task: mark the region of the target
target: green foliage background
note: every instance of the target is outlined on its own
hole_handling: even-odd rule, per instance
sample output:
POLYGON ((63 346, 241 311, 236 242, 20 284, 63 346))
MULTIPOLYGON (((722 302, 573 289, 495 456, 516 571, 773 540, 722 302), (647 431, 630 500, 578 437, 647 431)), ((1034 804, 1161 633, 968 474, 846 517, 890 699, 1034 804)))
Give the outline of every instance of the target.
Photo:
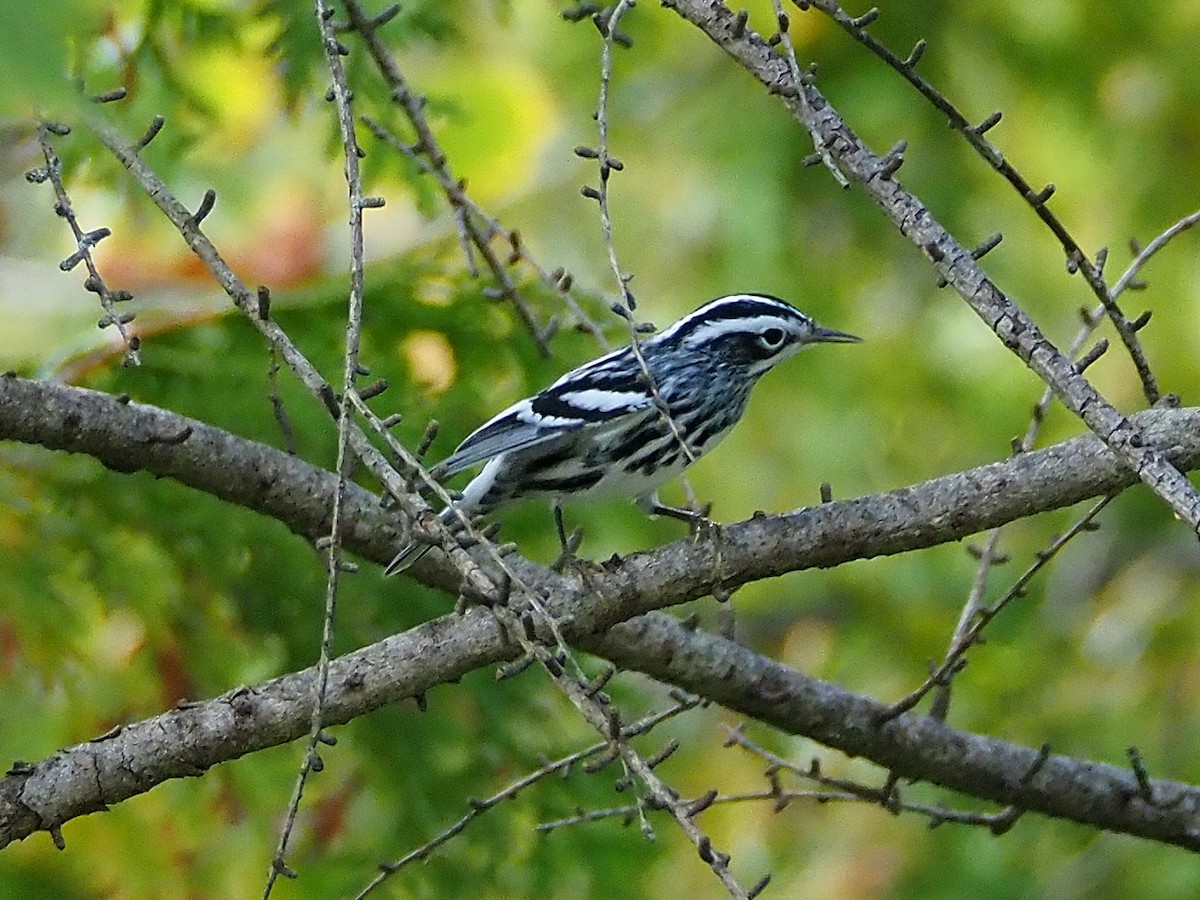
MULTIPOLYGON (((180 241, 82 129, 57 142, 84 227, 112 226, 100 263, 114 286, 135 289, 146 365, 127 371, 96 329, 93 299, 55 265, 71 248, 47 187, 27 184, 21 173, 38 162, 30 131, 37 115, 75 121, 80 111, 65 70, 95 93, 125 82, 132 97, 104 110, 134 135, 158 112, 169 124, 145 156, 188 204, 213 185, 221 200, 205 227, 249 281, 272 284, 279 321, 332 379, 339 370, 345 290, 344 188, 311 11, 303 4, 70 0, 47 12, 6 0, 0 50, 4 150, 0 186, 0 360, 8 367, 128 394, 278 445, 264 346, 190 263, 180 241)), ((694 471, 693 485, 725 521, 813 503, 823 480, 841 497, 885 490, 1005 456, 1041 387, 856 192, 801 164, 812 144, 776 102, 673 13, 645 4, 624 23, 636 43, 616 61, 612 150, 626 165, 612 184, 617 247, 645 317, 661 325, 719 294, 756 289, 787 297, 826 324, 864 335, 862 347, 817 349, 764 380, 741 427, 694 471)), ((0 760, 34 759, 173 705, 307 665, 316 657, 324 577, 320 558, 276 523, 145 475, 117 475, 90 461, 8 444, 0 447, 0 760)), ((969 4, 886 2, 872 32, 902 53, 920 36, 930 43, 920 69, 975 119, 1004 110, 992 137, 1033 183, 1057 183, 1053 207, 1086 247, 1112 246, 1111 278, 1128 261, 1127 238, 1145 241, 1200 205, 1200 7, 1184 2, 969 4)), ((1131 490, 1104 513, 1102 530, 1078 540, 993 629, 957 685, 956 726, 1115 763, 1137 744, 1154 776, 1200 780, 1196 635, 1200 628, 1196 541, 1141 489, 1131 490)), ((595 208, 577 192, 595 173, 570 148, 593 142, 600 39, 537 1, 444 3, 408 2, 388 32, 456 171, 548 267, 565 264, 592 295, 589 310, 620 341, 602 297, 612 289, 595 208)), ((498 684, 483 671, 429 695, 429 712, 392 708, 343 727, 307 797, 291 861, 301 878, 279 885, 276 897, 344 896, 368 880, 375 864, 427 841, 482 797, 551 757, 595 739, 536 673, 498 684)), ((1003 838, 864 808, 795 804, 781 814, 751 803, 706 812, 702 822, 747 884, 771 870, 774 897, 1195 897, 1200 879, 1185 852, 1029 817, 1003 838)), ((367 176, 389 207, 372 215, 364 361, 393 385, 375 407, 406 414, 400 433, 415 443, 430 416, 442 422, 435 459, 490 414, 599 350, 585 336, 565 330, 545 361, 506 307, 487 303, 467 272, 433 184, 365 135, 367 176)), ((65 854, 41 834, 0 853, 0 895, 11 897, 258 896, 299 759, 288 746, 225 765, 65 826, 65 854)), ((873 147, 910 142, 901 177, 966 244, 1002 230, 1005 240, 985 261, 991 276, 1065 346, 1091 298, 1025 204, 896 76, 816 13, 793 12, 793 36, 829 98, 873 147)), ((760 651, 874 697, 894 699, 916 684, 947 641, 975 568, 961 546, 751 585, 736 596, 740 637, 760 651)), ((718 884, 665 820, 653 845, 611 821, 535 834, 533 824, 629 800, 612 792, 613 773, 548 781, 484 817, 427 863, 394 878, 386 897, 718 897, 718 884)), ((1200 253, 1186 234, 1146 269, 1153 322, 1143 334, 1163 387, 1192 402, 1200 324, 1200 253)), ((344 583, 337 642, 346 651, 446 611, 449 599, 368 567, 344 583)), ((663 727, 646 752, 674 734, 684 745, 662 772, 683 793, 761 788, 760 763, 722 745, 719 709, 663 727)), ((678 538, 678 527, 618 505, 576 511, 593 559, 678 538)), ((1072 516, 1063 512, 1011 527, 991 592, 997 595, 1072 516)), ((283 372, 280 385, 305 458, 332 465, 329 421, 283 372)), ((544 561, 555 553, 549 516, 536 506, 505 516, 505 536, 544 561)), ((1088 372, 1114 403, 1133 410, 1141 397, 1129 363, 1114 351, 1088 372)), ((819 754, 826 770, 882 780, 881 772, 754 726, 751 735, 801 762, 819 754)), ((361 109, 397 122, 354 39, 350 64, 361 109)), ((630 717, 663 702, 661 689, 625 675, 615 688, 630 717)), ((1081 426, 1056 408, 1045 426, 1047 441, 1079 433, 1081 426)), ((750 23, 770 32, 770 4, 755 2, 750 23)), ((542 318, 561 309, 531 283, 542 318)), ((939 792, 919 785, 905 794, 938 802, 939 792)))

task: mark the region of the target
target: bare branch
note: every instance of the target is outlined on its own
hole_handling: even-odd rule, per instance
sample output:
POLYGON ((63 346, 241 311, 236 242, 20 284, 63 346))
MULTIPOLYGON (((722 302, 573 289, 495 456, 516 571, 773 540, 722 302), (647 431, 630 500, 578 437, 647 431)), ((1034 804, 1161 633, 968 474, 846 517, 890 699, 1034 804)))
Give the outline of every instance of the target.
MULTIPOLYGON (((583 761, 597 756, 609 748, 608 741, 603 741, 548 763, 512 782, 487 798, 473 799, 469 802, 469 811, 439 835, 395 861, 382 864, 381 869, 386 873, 394 873, 413 862, 426 860, 434 851, 454 838, 480 816, 505 801, 513 799, 528 787, 552 774, 562 773, 565 777, 583 761)), ((681 695, 677 702, 660 712, 647 716, 636 722, 622 727, 622 737, 626 740, 647 733, 662 722, 695 708, 701 702, 698 698, 681 695)), ((377 878, 356 896, 355 900, 366 896, 383 878, 377 878)))
POLYGON ((318 657, 309 736, 262 895, 267 900, 280 874, 290 871, 286 864, 286 854, 308 778, 321 767, 318 749, 321 742, 337 601, 343 570, 342 532, 346 501, 346 490, 355 458, 351 451, 351 402, 360 368, 359 359, 362 325, 364 280, 363 211, 365 205, 360 170, 360 151, 355 132, 351 93, 342 60, 346 50, 335 36, 331 20, 335 11, 326 0, 315 0, 316 19, 333 85, 332 89, 343 146, 344 172, 348 189, 350 252, 350 278, 342 387, 337 424, 337 478, 332 500, 331 525, 327 543, 326 570, 327 578, 321 641, 318 657))
POLYGON ((676 619, 655 613, 616 626, 588 646, 611 660, 681 686, 790 733, 800 734, 855 757, 864 757, 902 777, 929 781, 962 793, 1025 811, 1065 818, 1107 830, 1128 833, 1192 849, 1200 849, 1200 836, 1193 825, 1200 816, 1200 787, 1147 779, 1154 802, 1148 802, 1138 776, 1126 767, 1077 759, 953 729, 933 718, 907 714, 880 726, 879 719, 887 707, 796 671, 721 637, 685 629, 676 619))
MULTIPOLYGON (((784 10, 781 0, 771 0, 776 19, 779 39, 784 49, 784 55, 790 70, 793 84, 800 84, 804 78, 798 63, 793 42, 789 33, 790 19, 784 10)), ((826 168, 841 187, 849 187, 849 182, 838 166, 834 157, 818 132, 814 129, 808 129, 814 143, 814 155, 826 168)), ((797 90, 796 97, 800 103, 807 103, 807 98, 803 92, 797 90)), ((812 120, 811 110, 801 121, 806 124, 812 120)))
POLYGON ((351 27, 361 36, 372 59, 392 92, 392 97, 412 126, 418 140, 413 144, 405 144, 374 119, 364 118, 364 122, 378 137, 403 154, 420 169, 436 179, 452 209, 467 254, 468 266, 474 269, 469 247, 474 246, 483 257, 499 286, 499 297, 509 301, 544 355, 550 356, 549 340, 553 332, 552 323, 543 328, 538 325, 531 308, 490 243, 496 238, 506 241, 512 249, 512 255, 527 262, 546 285, 560 297, 580 326, 607 349, 607 342, 602 333, 570 293, 571 281, 546 270, 526 250, 517 232, 506 229, 494 218, 484 212, 466 193, 465 182, 454 175, 447 159, 425 117, 424 99, 412 90, 392 53, 376 32, 387 21, 367 16, 358 0, 346 0, 345 4, 351 27))
MULTIPOLYGON (((730 736, 725 746, 737 745, 767 762, 766 774, 772 789, 761 793, 762 799, 774 799, 776 812, 798 797, 802 799, 812 798, 824 803, 829 800, 865 802, 882 807, 890 813, 909 812, 928 817, 930 828, 949 823, 986 827, 996 835, 1008 830, 1024 811, 1010 805, 995 813, 983 813, 951 809, 903 800, 896 789, 882 789, 847 779, 830 776, 823 773, 815 757, 807 767, 800 766, 769 751, 747 738, 742 727, 725 727, 730 736), (779 777, 780 771, 787 771, 800 778, 824 787, 825 791, 793 791, 783 789, 779 777)), ((744 798, 734 797, 717 798, 717 802, 731 802, 744 798)), ((746 799, 754 799, 756 795, 750 794, 746 799)))
POLYGON ((1141 270, 1150 259, 1176 237, 1189 230, 1200 221, 1200 211, 1196 211, 1182 218, 1153 239, 1149 244, 1138 252, 1127 269, 1112 287, 1111 293, 1115 298, 1132 286, 1141 270))
MULTIPOLYGON (((689 630, 664 616, 650 615, 602 634, 624 619, 712 591, 708 546, 687 539, 621 561, 603 572, 561 576, 516 559, 506 560, 522 577, 547 589, 547 608, 566 640, 751 715, 891 768, 903 776, 926 778, 976 796, 1190 847, 1194 832, 1184 816, 1200 803, 1191 791, 1165 815, 1130 801, 1118 811, 1108 798, 1084 812, 1080 792, 1119 787, 1134 778, 1126 769, 1093 768, 1087 778, 1058 756, 1049 778, 1024 787, 1012 774, 1034 751, 962 733, 911 715, 878 724, 887 707, 804 677, 726 641, 689 630)), ((958 538, 1015 518, 1114 491, 1136 480, 1095 438, 1088 436, 906 489, 725 526, 723 584, 732 587, 768 575, 919 548, 958 538)), ((7 377, 0 378, 0 437, 91 455, 120 471, 143 470, 170 477, 274 517, 312 539, 329 532, 329 498, 337 477, 286 454, 171 413, 86 390, 7 377)), ((134 795, 168 779, 193 775, 217 763, 297 738, 310 730, 313 669, 125 727, 117 735, 69 749, 0 780, 0 846, 134 795)), ((336 724, 522 652, 488 611, 479 608, 439 619, 332 662, 325 722, 336 724)), ((394 526, 373 495, 350 483, 346 489, 345 546, 383 564, 394 554, 394 526)), ((1136 424, 1184 469, 1200 465, 1200 409, 1156 409, 1137 415, 1136 424)), ((427 579, 457 586, 459 576, 432 562, 419 569, 427 579)), ((1172 798, 1185 788, 1157 782, 1154 796, 1172 798)))
MULTIPOLYGON (((894 179, 877 177, 886 164, 861 141, 824 96, 810 83, 798 86, 807 93, 807 103, 802 105, 783 91, 780 99, 799 120, 810 114, 815 121, 805 121, 805 127, 817 129, 838 158, 841 168, 856 180, 902 235, 913 243, 1008 348, 1052 389, 1065 406, 1076 415, 1196 532, 1200 532, 1200 494, 1156 446, 1106 400, 1038 328, 1028 315, 997 288, 973 257, 971 251, 954 239, 933 217, 923 203, 894 179)), ((671 7, 705 33, 767 87, 777 92, 792 82, 787 64, 757 35, 737 26, 735 15, 722 4, 705 3, 700 0, 668 0, 671 7)))
POLYGON ((1111 495, 1100 499, 1062 535, 1054 540, 1049 547, 1038 554, 1036 559, 998 600, 989 606, 967 604, 943 663, 935 669, 921 686, 890 707, 887 714, 889 718, 912 709, 934 687, 948 685, 950 678, 958 668, 967 650, 978 643, 986 626, 1012 601, 1024 595, 1027 585, 1074 537, 1088 529, 1094 519, 1112 500, 1111 495))
MULTIPOLYGON (((1193 849, 1200 849, 1194 822, 1200 814, 1200 788, 1144 777, 1145 785, 1127 768, 1070 758, 951 728, 934 719, 906 714, 881 725, 884 705, 807 676, 724 639, 688 629, 669 616, 652 613, 598 635, 600 623, 586 602, 573 607, 579 615, 568 622, 566 606, 553 604, 570 638, 614 661, 675 684, 792 733, 801 734, 852 755, 865 757, 903 776, 931 781, 972 796, 1193 849)), ((201 703, 189 704, 149 720, 114 730, 100 739, 63 750, 42 762, 16 764, 0 782, 0 847, 140 793, 167 779, 197 775, 216 763, 307 734, 315 670, 311 668, 201 703)), ((332 725, 426 691, 478 667, 513 656, 515 649, 490 613, 477 607, 461 615, 446 616, 333 661, 326 719, 332 725)))
MULTIPOLYGON (((1003 527, 992 530, 979 554, 977 571, 941 668, 945 677, 953 671, 950 657, 956 654, 974 625, 976 617, 983 608, 983 600, 991 567, 1001 556, 998 549, 1003 527)), ((1137 253, 1130 265, 1110 290, 1114 299, 1133 284, 1142 267, 1160 250, 1176 237, 1191 228, 1200 220, 1200 210, 1181 219, 1168 228, 1137 253)), ((1015 443, 1014 452, 1027 452, 1033 448, 1054 393, 1047 387, 1033 409, 1033 413, 1025 434, 1015 443)), ((1104 316, 1105 308, 1102 304, 1090 312, 1082 310, 1083 325, 1065 352, 1068 357, 1075 358, 1104 316)), ((935 702, 944 718, 949 702, 950 683, 943 680, 939 685, 940 696, 935 702)), ((1082 372, 1087 363, 1086 359, 1077 364, 1082 372)), ((1095 513, 1088 512, 1088 520, 1095 513)), ((1070 532, 1078 533, 1074 526, 1070 532)))
MULTIPOLYGON (((723 526, 721 585, 730 589, 760 578, 953 542, 996 525, 1122 490, 1137 480, 1094 436, 1083 436, 995 463, 885 493, 829 503, 723 526)), ((113 470, 166 476, 209 494, 273 517, 312 542, 329 532, 329 503, 335 475, 269 446, 242 439, 200 421, 94 391, 0 376, 0 438, 91 455, 113 470)), ((688 537, 650 552, 628 556, 610 570, 590 577, 597 597, 571 577, 557 576, 512 558, 505 561, 553 591, 575 596, 619 620, 620 597, 638 607, 630 615, 704 595, 713 589, 709 547, 688 537)), ((392 558, 399 530, 396 520, 368 490, 347 486, 346 548, 383 565, 392 558)), ((1159 408, 1132 417, 1148 438, 1169 449, 1170 458, 1185 470, 1200 466, 1200 408, 1159 408)), ((411 571, 429 584, 456 591, 461 579, 445 562, 428 556, 411 571)))
POLYGON ((87 290, 97 295, 104 313, 98 324, 100 328, 115 327, 125 347, 124 364, 128 366, 140 365, 140 339, 128 328, 134 317, 134 313, 120 313, 116 304, 133 299, 128 291, 110 289, 101 275, 92 255, 92 247, 111 234, 109 228, 101 228, 86 232, 80 226, 63 180, 62 163, 52 147, 51 134, 65 135, 70 132, 66 127, 52 123, 42 123, 37 130, 38 141, 46 164, 44 168, 32 170, 25 175, 32 184, 49 180, 56 198, 54 208, 56 213, 66 221, 75 240, 76 250, 59 264, 62 271, 69 271, 83 261, 88 273, 84 285, 87 290))
POLYGON ((916 58, 902 59, 866 30, 878 16, 851 17, 835 0, 809 0, 808 4, 826 14, 857 41, 864 45, 903 77, 940 112, 947 116, 950 126, 962 135, 974 150, 1017 191, 1060 242, 1072 273, 1080 272, 1112 322, 1134 365, 1149 405, 1157 403, 1161 394, 1133 325, 1115 301, 1120 291, 1110 291, 1103 277, 1101 253, 1093 262, 1047 204, 1056 189, 1052 184, 1036 190, 994 144, 984 135, 1000 121, 1001 113, 995 112, 978 125, 972 125, 947 97, 917 71, 916 63, 928 48, 924 41, 919 42, 920 52, 914 51, 916 58))
MULTIPOLYGON (((598 145, 597 150, 582 155, 596 158, 598 166, 599 188, 585 186, 582 190, 583 195, 597 202, 605 247, 620 299, 614 304, 613 309, 626 323, 629 344, 657 413, 666 425, 688 464, 696 462, 697 451, 689 445, 681 427, 672 414, 643 355, 635 313, 637 306, 636 300, 628 286, 634 275, 623 272, 617 253, 609 202, 611 174, 624 170, 623 164, 610 154, 609 131, 609 102, 612 80, 614 47, 621 19, 635 4, 632 0, 620 0, 612 9, 599 11, 593 19, 602 36, 601 64, 596 114, 598 145)), ((700 506, 686 477, 683 483, 692 507, 700 506)))

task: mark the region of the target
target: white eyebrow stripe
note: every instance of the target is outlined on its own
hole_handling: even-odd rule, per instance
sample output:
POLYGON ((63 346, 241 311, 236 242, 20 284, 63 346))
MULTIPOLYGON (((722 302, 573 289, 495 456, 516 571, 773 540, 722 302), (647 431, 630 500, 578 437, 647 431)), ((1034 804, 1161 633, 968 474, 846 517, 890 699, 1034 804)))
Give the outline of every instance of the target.
POLYGON ((694 342, 705 342, 727 334, 738 333, 756 333, 771 327, 776 327, 788 332, 793 333, 793 322, 776 315, 767 314, 750 318, 719 319, 697 326, 684 340, 689 343, 694 342))

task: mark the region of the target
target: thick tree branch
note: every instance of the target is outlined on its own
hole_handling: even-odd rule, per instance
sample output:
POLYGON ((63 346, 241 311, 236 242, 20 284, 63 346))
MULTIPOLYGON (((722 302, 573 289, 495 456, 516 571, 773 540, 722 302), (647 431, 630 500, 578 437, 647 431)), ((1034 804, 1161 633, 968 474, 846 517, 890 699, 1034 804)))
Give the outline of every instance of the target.
MULTIPOLYGON (((728 707, 853 755, 869 758, 901 776, 923 778, 978 797, 1113 830, 1200 850, 1200 789, 1174 782, 1152 781, 1147 795, 1132 772, 1114 766, 1041 753, 1031 748, 957 730, 929 718, 907 714, 879 724, 888 707, 795 671, 722 638, 686 629, 665 614, 651 613, 596 636, 586 609, 579 609, 580 617, 563 628, 570 640, 621 663, 707 695, 728 707)), ((250 688, 239 688, 216 699, 179 708, 58 753, 35 765, 17 762, 0 783, 0 847, 141 793, 166 779, 201 775, 211 765, 300 737, 308 730, 315 667, 250 688)), ((476 607, 463 615, 443 617, 335 660, 330 670, 325 722, 334 725, 456 679, 473 669, 517 655, 488 611, 476 607)), ((567 612, 559 603, 549 604, 555 613, 567 612)))
MULTIPOLYGON (((785 572, 913 549, 960 538, 996 524, 1127 487, 1136 480, 1094 437, 1086 436, 1000 462, 889 493, 749 520, 722 529, 722 571, 711 572, 712 547, 686 539, 651 552, 633 555, 582 581, 513 558, 523 578, 548 589, 546 605, 569 640, 772 723, 875 761, 903 775, 928 779, 990 799, 1191 847, 1199 840, 1181 823, 1195 806, 1191 791, 1167 811, 1130 799, 1123 811, 1095 799, 1126 787, 1119 770, 1071 761, 1073 777, 1050 784, 1010 777, 1035 751, 962 733, 911 715, 871 730, 830 726, 841 719, 861 723, 884 707, 786 669, 732 644, 677 628, 668 617, 654 615, 626 624, 611 638, 603 632, 640 613, 705 595, 717 580, 726 587, 785 572), (1090 818, 1076 813, 1085 802, 1099 809, 1090 818)), ((0 377, 0 437, 92 455, 117 471, 152 471, 271 516, 310 539, 328 531, 331 488, 337 476, 270 448, 168 412, 89 390, 0 377)), ((313 669, 170 712, 59 753, 36 765, 16 764, 0 785, 0 846, 143 792, 166 779, 199 774, 214 764, 300 737, 309 728, 313 669)), ((333 661, 326 721, 334 725, 515 655, 517 650, 486 610, 476 608, 461 616, 446 616, 333 661)), ((345 546, 379 563, 390 560, 399 533, 371 493, 351 485, 347 494, 345 546)), ((1138 414, 1135 423, 1183 469, 1200 466, 1200 409, 1161 409, 1138 414)), ((451 584, 453 574, 432 560, 417 572, 430 583, 451 584)), ((1184 788, 1161 783, 1157 796, 1171 799, 1184 788)))
POLYGON ((1200 850, 1200 788, 1175 782, 1155 781, 1147 797, 1131 769, 1059 755, 952 728, 931 717, 907 715, 887 722, 888 706, 794 670, 731 641, 699 631, 690 631, 666 614, 651 614, 626 622, 587 642, 589 649, 616 662, 677 685, 788 732, 803 735, 852 756, 870 759, 899 777, 926 780, 977 797, 1052 816, 1200 850))
MULTIPOLYGON (((338 476, 275 448, 239 437, 211 425, 158 408, 97 391, 23 379, 9 374, 0 377, 0 437, 93 456, 107 467, 122 474, 143 471, 170 478, 214 496, 275 518, 311 542, 328 536, 331 525, 331 503, 338 476)), ((346 544, 361 553, 363 547, 376 542, 384 546, 401 543, 406 531, 401 523, 381 510, 377 496, 350 484, 343 533, 346 544)))
MULTIPOLYGON (((576 575, 560 575, 531 563, 513 560, 523 578, 603 610, 604 626, 647 611, 707 595, 718 584, 729 589, 766 577, 923 548, 960 539, 994 526, 1126 488, 1137 481, 1094 437, 1084 436, 988 465, 887 492, 744 521, 721 528, 721 568, 714 572, 710 542, 682 539, 650 552, 631 554, 583 584, 576 575)), ((276 519, 311 541, 326 535, 330 526, 330 499, 336 475, 275 449, 169 411, 90 390, 5 376, 0 377, 0 438, 90 455, 118 472, 147 470, 276 519)), ((404 530, 369 491, 351 484, 347 498, 346 547, 378 564, 390 561, 404 530)), ((1147 410, 1132 417, 1138 428, 1184 470, 1200 467, 1200 408, 1147 410)), ((430 554, 412 573, 431 586, 457 590, 459 577, 441 557, 430 554)))

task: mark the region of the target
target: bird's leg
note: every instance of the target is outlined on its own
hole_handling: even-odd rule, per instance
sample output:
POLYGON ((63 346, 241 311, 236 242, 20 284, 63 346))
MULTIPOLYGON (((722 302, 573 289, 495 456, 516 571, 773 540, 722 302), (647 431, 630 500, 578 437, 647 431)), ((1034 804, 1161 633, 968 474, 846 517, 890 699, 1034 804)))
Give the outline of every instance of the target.
POLYGON ((560 500, 556 499, 552 505, 553 514, 561 548, 560 554, 551 565, 552 571, 561 571, 569 564, 574 565, 581 562, 575 554, 582 541, 582 528, 577 528, 568 536, 566 532, 560 500))
POLYGON ((568 542, 564 524, 561 502, 556 499, 552 503, 552 512, 562 550, 566 551, 568 542))
POLYGON ((699 535, 702 531, 706 532, 710 530, 719 531, 719 524, 710 518, 711 503, 707 503, 698 511, 686 508, 668 506, 662 503, 655 492, 640 498, 637 503, 648 515, 664 516, 688 523, 694 535, 699 535))

